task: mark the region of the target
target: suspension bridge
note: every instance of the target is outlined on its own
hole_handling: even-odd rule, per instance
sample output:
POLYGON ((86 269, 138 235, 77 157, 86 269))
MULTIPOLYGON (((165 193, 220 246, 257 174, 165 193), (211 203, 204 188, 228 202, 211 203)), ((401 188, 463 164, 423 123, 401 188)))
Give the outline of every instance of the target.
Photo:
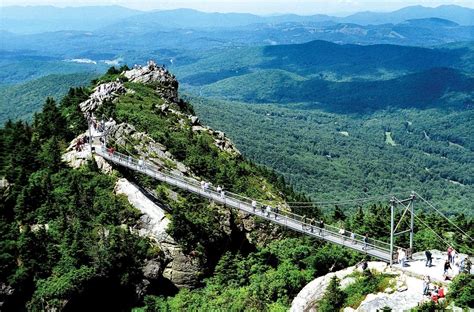
MULTIPOLYGON (((390 224, 390 243, 385 242, 355 233, 345 231, 340 228, 331 225, 321 224, 305 217, 276 207, 272 207, 262 202, 230 192, 224 192, 211 185, 204 187, 201 182, 195 179, 170 172, 165 172, 151 162, 120 153, 106 147, 105 142, 100 143, 91 138, 90 147, 92 152, 115 164, 149 176, 155 179, 223 205, 266 220, 278 225, 322 240, 349 248, 386 262, 391 265, 397 261, 398 251, 402 250, 409 258, 413 252, 414 221, 415 217, 421 222, 414 212, 414 202, 417 197, 424 201, 449 221, 453 223, 430 203, 414 191, 409 198, 400 200, 395 197, 391 197, 390 204, 391 215, 390 224), (406 233, 410 233, 410 248, 403 248, 394 244, 395 237, 406 233), (407 212, 411 215, 409 229, 397 232, 403 218, 407 212), (395 225, 395 210, 397 206, 401 206, 405 209, 396 226, 395 225)), ((89 127, 89 138, 103 137, 107 134, 101 133, 93 136, 89 127)), ((446 245, 450 245, 437 233, 433 231, 446 245)), ((454 224, 462 233, 472 240, 467 234, 454 224)))

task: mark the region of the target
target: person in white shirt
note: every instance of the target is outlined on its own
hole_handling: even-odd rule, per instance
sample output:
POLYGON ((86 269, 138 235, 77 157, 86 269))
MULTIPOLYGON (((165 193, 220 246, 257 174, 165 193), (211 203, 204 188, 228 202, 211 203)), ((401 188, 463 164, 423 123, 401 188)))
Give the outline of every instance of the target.
POLYGON ((254 213, 256 210, 257 202, 254 200, 252 200, 252 203, 251 203, 253 211, 254 213))

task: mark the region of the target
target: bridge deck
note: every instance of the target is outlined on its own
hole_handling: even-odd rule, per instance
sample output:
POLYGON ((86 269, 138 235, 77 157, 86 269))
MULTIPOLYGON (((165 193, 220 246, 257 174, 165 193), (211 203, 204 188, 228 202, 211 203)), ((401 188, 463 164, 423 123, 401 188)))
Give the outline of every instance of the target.
POLYGON ((322 229, 314 225, 309 224, 306 219, 302 216, 288 212, 273 209, 269 212, 265 209, 266 205, 257 202, 257 208, 252 207, 252 199, 228 192, 223 195, 217 192, 212 188, 204 190, 197 180, 185 177, 162 172, 154 165, 148 162, 138 160, 129 156, 121 154, 117 152, 111 153, 107 152, 103 147, 95 146, 95 153, 112 162, 119 165, 147 175, 158 180, 209 199, 217 203, 237 209, 249 214, 262 218, 271 222, 302 233, 361 252, 389 263, 390 259, 390 247, 388 243, 383 242, 369 238, 367 245, 363 240, 363 236, 356 234, 354 239, 339 233, 339 229, 329 225, 325 225, 322 229))

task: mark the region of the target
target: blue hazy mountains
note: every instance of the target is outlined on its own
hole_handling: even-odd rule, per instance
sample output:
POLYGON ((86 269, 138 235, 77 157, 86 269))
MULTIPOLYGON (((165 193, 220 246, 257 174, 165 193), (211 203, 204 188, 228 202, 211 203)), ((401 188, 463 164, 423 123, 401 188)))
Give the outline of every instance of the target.
POLYGON ((365 12, 358 13, 345 17, 339 17, 323 15, 302 16, 291 14, 272 16, 260 16, 251 14, 233 13, 205 13, 188 9, 183 9, 164 11, 143 12, 118 6, 98 6, 67 8, 58 8, 50 6, 31 6, 23 7, 19 6, 3 7, 0 11, 0 30, 18 33, 37 33, 64 30, 97 30, 103 27, 120 27, 130 30, 136 30, 145 27, 159 26, 163 28, 189 28, 193 29, 200 28, 231 27, 245 26, 253 24, 309 23, 321 23, 327 25, 333 23, 347 23, 365 26, 370 25, 397 24, 410 19, 437 18, 450 20, 462 26, 474 25, 474 10, 454 5, 445 6, 434 8, 415 6, 408 7, 389 13, 365 12))
POLYGON ((124 18, 143 13, 141 12, 118 6, 95 6, 87 7, 59 8, 51 6, 12 6, 0 8, 0 30, 18 33, 36 33, 65 30, 94 30, 105 26, 124 18))

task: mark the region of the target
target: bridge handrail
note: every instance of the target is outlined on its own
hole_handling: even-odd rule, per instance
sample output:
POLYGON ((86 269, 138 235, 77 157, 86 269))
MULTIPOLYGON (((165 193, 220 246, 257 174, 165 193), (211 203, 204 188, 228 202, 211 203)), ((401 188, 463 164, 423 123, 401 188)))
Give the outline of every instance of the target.
MULTIPOLYGON (((166 181, 171 184, 176 185, 178 183, 170 183, 176 181, 183 183, 188 191, 196 192, 196 190, 190 189, 189 186, 193 186, 198 189, 198 193, 207 197, 219 197, 222 195, 216 191, 215 187, 211 186, 207 190, 202 190, 200 182, 193 178, 178 175, 161 171, 157 165, 144 160, 138 160, 135 158, 115 151, 111 152, 106 150, 105 146, 101 146, 100 153, 96 148, 96 152, 102 156, 113 161, 117 161, 122 164, 129 167, 133 166, 138 171, 145 173, 147 170, 152 172, 155 177, 161 176, 166 181), (206 192, 210 194, 215 196, 208 196, 206 192)), ((368 238, 368 243, 363 243, 364 236, 356 233, 354 239, 350 238, 350 233, 348 230, 344 235, 339 233, 340 229, 334 226, 328 224, 324 224, 324 228, 320 229, 316 224, 310 224, 307 217, 305 221, 303 216, 296 214, 292 212, 280 209, 277 212, 274 207, 271 207, 271 214, 282 220, 289 219, 299 224, 304 228, 309 229, 313 228, 316 233, 320 230, 324 233, 328 233, 345 241, 351 241, 365 245, 371 249, 378 249, 387 252, 390 250, 390 244, 373 238, 368 238)), ((241 203, 245 204, 251 208, 252 199, 241 195, 226 191, 222 201, 225 202, 228 197, 238 203, 241 210, 241 203)), ((265 217, 268 212, 266 210, 267 205, 260 201, 256 201, 257 205, 256 210, 253 214, 265 217), (261 214, 255 213, 261 210, 261 214)), ((394 251, 400 247, 395 246, 394 251)))

